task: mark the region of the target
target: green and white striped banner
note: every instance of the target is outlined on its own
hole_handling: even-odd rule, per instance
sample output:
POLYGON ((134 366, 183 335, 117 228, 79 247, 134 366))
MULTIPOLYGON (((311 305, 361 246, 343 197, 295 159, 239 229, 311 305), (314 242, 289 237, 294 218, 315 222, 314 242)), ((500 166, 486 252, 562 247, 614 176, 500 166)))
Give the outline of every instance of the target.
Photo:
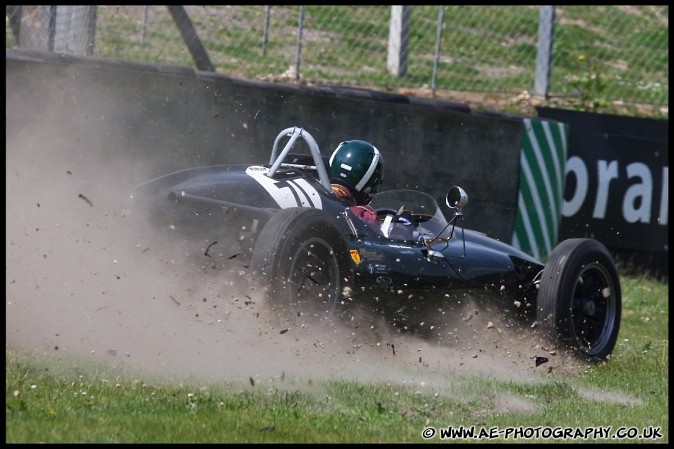
POLYGON ((523 120, 523 135, 520 162, 520 183, 518 199, 518 211, 516 217, 512 245, 518 248, 538 259, 546 259, 557 243, 563 199, 569 125, 561 122, 538 120, 529 118, 523 120))

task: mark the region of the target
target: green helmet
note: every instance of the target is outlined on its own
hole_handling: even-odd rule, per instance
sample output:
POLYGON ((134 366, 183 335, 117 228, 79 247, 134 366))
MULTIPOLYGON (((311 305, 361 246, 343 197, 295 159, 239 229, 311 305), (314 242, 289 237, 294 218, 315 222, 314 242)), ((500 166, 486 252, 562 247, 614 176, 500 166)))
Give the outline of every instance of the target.
POLYGON ((348 187, 354 195, 361 196, 366 200, 373 194, 377 193, 379 186, 383 180, 383 159, 378 149, 370 143, 359 140, 350 140, 340 143, 331 156, 329 161, 330 167, 331 181, 348 187))

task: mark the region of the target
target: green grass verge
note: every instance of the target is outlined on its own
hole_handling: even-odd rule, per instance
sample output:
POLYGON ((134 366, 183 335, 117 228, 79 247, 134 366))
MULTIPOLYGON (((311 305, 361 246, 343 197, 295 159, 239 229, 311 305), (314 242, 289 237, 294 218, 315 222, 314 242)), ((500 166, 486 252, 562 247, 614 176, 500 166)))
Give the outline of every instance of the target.
MULTIPOLYGON (((555 100, 568 102, 567 106, 593 112, 633 114, 668 118, 668 6, 585 5, 575 6, 557 6, 549 93, 555 100)), ((346 6, 310 5, 304 8, 300 74, 307 82, 364 86, 379 90, 417 89, 431 84, 433 79, 439 9, 436 5, 413 6, 410 10, 407 69, 404 76, 392 75, 386 67, 391 8, 385 5, 346 6)), ((504 95, 509 98, 534 88, 540 8, 536 6, 453 5, 445 7, 440 56, 437 62, 437 95, 442 97, 456 91, 504 95)), ((262 5, 187 6, 190 19, 211 61, 219 73, 250 79, 277 77, 296 65, 299 6, 273 6, 270 11, 267 41, 263 40, 266 8, 262 5)), ((163 6, 102 5, 97 7, 94 56, 134 61, 194 67, 194 63, 167 8, 163 6)), ((16 37, 6 16, 6 48, 17 46, 16 37)), ((516 102, 505 106, 521 113, 516 102)))
MULTIPOLYGON (((584 363, 578 376, 549 374, 542 383, 504 381, 447 373, 448 387, 418 390, 410 385, 379 383, 364 384, 345 380, 321 381, 288 380, 272 387, 224 380, 220 382, 172 382, 146 379, 136 374, 73 359, 51 360, 6 347, 6 443, 372 443, 422 443, 421 431, 432 426, 437 432, 430 442, 440 442, 439 430, 463 426, 484 432, 512 428, 533 432, 556 428, 588 430, 610 427, 610 436, 622 429, 641 435, 644 430, 654 429, 663 437, 656 439, 627 438, 616 442, 668 442, 668 284, 643 278, 624 277, 622 281, 624 305, 619 343, 609 363, 584 363), (508 401, 524 401, 536 406, 530 410, 498 406, 504 397, 508 401)), ((461 440, 475 442, 521 442, 552 441, 540 438, 524 439, 522 433, 505 439, 502 433, 497 439, 461 440)), ((553 442, 582 442, 587 440, 554 439, 553 442)), ((614 441, 594 436, 588 441, 609 442, 614 441)))

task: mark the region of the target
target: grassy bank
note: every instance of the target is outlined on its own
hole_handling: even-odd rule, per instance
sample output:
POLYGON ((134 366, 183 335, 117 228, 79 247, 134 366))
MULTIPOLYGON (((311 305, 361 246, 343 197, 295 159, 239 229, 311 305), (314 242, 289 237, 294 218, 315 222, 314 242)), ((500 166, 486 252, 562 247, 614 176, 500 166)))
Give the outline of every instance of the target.
POLYGON ((53 360, 15 348, 6 348, 6 443, 187 443, 264 442, 303 443, 326 442, 380 443, 423 442, 422 430, 432 427, 436 432, 431 441, 440 442, 440 429, 473 427, 478 432, 502 432, 494 439, 482 438, 482 442, 522 442, 547 441, 542 434, 558 427, 570 432, 588 432, 589 440, 558 438, 559 442, 608 441, 615 434, 634 432, 634 438, 621 439, 616 442, 668 442, 668 284, 643 278, 624 277, 623 282, 623 319, 618 345, 609 363, 583 363, 578 375, 549 374, 540 382, 499 381, 447 372, 447 387, 420 389, 412 385, 371 382, 367 384, 351 381, 305 381, 289 379, 271 387, 251 382, 173 382, 151 379, 90 362, 73 359, 53 360), (645 430, 647 435, 661 438, 639 439, 645 430), (596 432, 610 428, 606 437, 596 432), (513 427, 518 433, 503 434, 513 427))

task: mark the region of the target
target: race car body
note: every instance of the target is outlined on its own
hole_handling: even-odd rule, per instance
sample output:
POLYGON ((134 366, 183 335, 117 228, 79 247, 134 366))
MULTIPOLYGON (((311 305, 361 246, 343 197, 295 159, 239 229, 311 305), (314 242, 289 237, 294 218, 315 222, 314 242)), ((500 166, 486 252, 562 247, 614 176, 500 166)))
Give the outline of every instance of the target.
POLYGON ((579 350, 585 357, 602 359, 610 354, 615 344, 620 322, 621 296, 618 275, 611 257, 603 245, 591 239, 571 239, 561 243, 552 253, 547 265, 509 245, 462 226, 462 209, 467 203, 467 194, 458 186, 450 187, 444 201, 454 215, 447 220, 434 197, 422 192, 406 189, 381 192, 371 202, 381 221, 377 230, 361 221, 331 189, 327 163, 313 137, 303 128, 285 128, 275 139, 269 164, 237 164, 192 168, 165 175, 137 186, 131 195, 132 207, 146 211, 156 225, 213 241, 227 239, 235 248, 235 254, 251 271, 253 279, 268 288, 268 298, 290 314, 315 313, 337 314, 352 302, 376 301, 378 306, 398 311, 401 303, 412 307, 431 304, 436 296, 449 297, 454 293, 468 291, 516 301, 524 309, 534 309, 537 319, 553 338, 579 350), (309 154, 290 153, 300 139, 308 145, 309 154), (288 139, 281 151, 281 141, 288 139))

